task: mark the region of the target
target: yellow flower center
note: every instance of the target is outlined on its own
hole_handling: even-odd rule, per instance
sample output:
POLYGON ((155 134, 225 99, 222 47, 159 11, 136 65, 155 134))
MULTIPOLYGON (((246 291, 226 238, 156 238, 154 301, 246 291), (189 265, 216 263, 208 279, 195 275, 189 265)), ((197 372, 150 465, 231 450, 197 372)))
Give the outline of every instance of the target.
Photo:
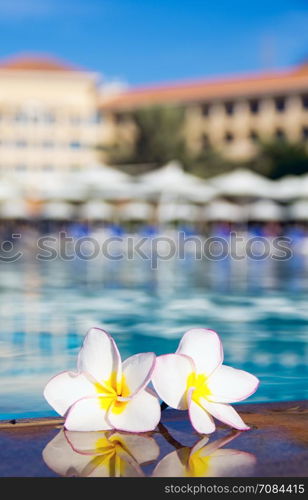
POLYGON ((112 435, 109 439, 106 437, 99 438, 96 442, 95 447, 95 451, 96 453, 91 460, 87 465, 84 470, 82 475, 87 476, 94 472, 97 468, 102 467, 106 469, 110 477, 115 477, 124 476, 126 467, 125 461, 121 457, 121 444, 119 440, 112 441, 112 435))
POLYGON ((114 413, 118 414, 123 412, 128 402, 119 401, 118 398, 121 397, 128 397, 130 394, 130 390, 126 382, 125 376, 123 374, 120 383, 117 383, 116 377, 116 373, 114 371, 108 380, 104 381, 101 383, 95 383, 95 389, 99 395, 100 407, 106 411, 109 409, 114 413))
POLYGON ((187 474, 188 476, 197 477, 205 477, 209 474, 210 456, 202 456, 202 454, 203 450, 201 449, 195 452, 189 457, 187 470, 187 474))
POLYGON ((206 375, 202 374, 197 374, 193 372, 188 376, 187 381, 187 386, 186 391, 187 391, 193 387, 194 389, 192 392, 192 399, 195 403, 200 404, 200 398, 202 398, 207 399, 211 394, 211 392, 209 388, 207 383, 207 379, 206 375))

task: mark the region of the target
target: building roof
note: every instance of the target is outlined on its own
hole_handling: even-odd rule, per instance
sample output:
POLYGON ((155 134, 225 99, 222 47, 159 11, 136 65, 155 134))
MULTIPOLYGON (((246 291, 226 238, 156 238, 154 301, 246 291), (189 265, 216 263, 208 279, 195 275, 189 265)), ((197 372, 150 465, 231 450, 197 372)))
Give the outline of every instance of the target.
POLYGON ((48 56, 43 55, 27 54, 22 54, 7 59, 0 62, 0 70, 28 71, 42 71, 61 72, 84 71, 80 69, 58 59, 48 56))
POLYGON ((213 78, 205 80, 181 82, 173 84, 160 85, 148 87, 131 89, 103 101, 102 105, 103 109, 120 110, 131 109, 156 104, 189 102, 194 101, 210 101, 216 99, 230 99, 243 96, 254 96, 277 93, 276 94, 294 90, 303 90, 308 92, 308 64, 304 64, 298 67, 287 70, 221 78, 213 78))

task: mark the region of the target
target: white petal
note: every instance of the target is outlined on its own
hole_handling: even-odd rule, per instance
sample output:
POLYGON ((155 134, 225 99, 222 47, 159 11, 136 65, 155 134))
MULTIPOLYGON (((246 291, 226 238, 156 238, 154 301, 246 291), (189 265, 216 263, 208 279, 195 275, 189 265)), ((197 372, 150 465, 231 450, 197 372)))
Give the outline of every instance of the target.
POLYGON ((62 428, 61 431, 47 444, 42 453, 43 459, 47 466, 56 473, 62 476, 80 476, 90 459, 90 457, 76 453, 72 448, 66 438, 62 428))
POLYGON ((176 352, 178 354, 184 354, 191 357, 195 364, 197 373, 203 373, 208 376, 223 362, 223 353, 222 344, 217 333, 211 330, 203 329, 192 329, 185 333, 181 340, 178 348, 176 352))
POLYGON ((219 402, 230 403, 240 401, 245 399, 255 392, 259 384, 259 380, 253 375, 245 371, 236 369, 225 365, 222 365, 216 369, 212 375, 208 379, 207 384, 212 394, 208 397, 214 402, 219 402))
POLYGON ((241 434, 238 430, 235 434, 233 430, 229 435, 225 436, 214 441, 209 442, 209 438, 205 437, 196 443, 191 450, 191 455, 199 451, 200 456, 204 457, 209 455, 216 451, 227 444, 232 441, 241 434))
POLYGON ((209 445, 208 446, 209 438, 208 436, 205 436, 197 442, 191 449, 191 454, 192 454, 200 450, 201 449, 207 449, 209 445))
POLYGON ((61 415, 63 416, 72 404, 83 397, 88 396, 95 395, 96 391, 95 387, 87 378, 84 373, 63 372, 50 379, 44 390, 44 396, 49 404, 61 415))
POLYGON ((192 425, 197 432, 201 434, 209 434, 215 431, 215 424, 211 415, 204 409, 198 404, 193 401, 189 395, 189 415, 192 425))
POLYGON ((111 451, 113 452, 100 455, 92 456, 86 466, 82 471, 80 475, 82 477, 136 477, 143 476, 143 473, 138 464, 130 457, 128 453, 124 452, 122 457, 122 453, 116 453, 116 450, 111 451))
POLYGON ((177 354, 170 354, 157 357, 154 371, 152 377, 152 383, 159 397, 170 407, 182 410, 187 409, 187 400, 186 396, 187 384, 187 379, 190 374, 195 371, 195 368, 192 360, 186 356, 177 354))
POLYGON ((96 455, 102 455, 115 448, 119 449, 121 447, 128 452, 135 461, 140 464, 154 460, 159 456, 159 448, 156 442, 153 438, 136 434, 121 433, 116 431, 84 432, 79 432, 65 431, 65 435, 68 441, 76 452, 83 454, 95 456, 96 455))
POLYGON ((94 431, 87 432, 69 431, 65 430, 65 435, 72 448, 78 453, 92 456, 97 455, 101 455, 114 447, 114 445, 109 441, 112 431, 100 431, 92 432, 94 431))
POLYGON ((138 464, 141 464, 155 460, 156 460, 159 454, 160 450, 156 442, 152 437, 144 436, 136 434, 128 434, 126 433, 114 432, 110 438, 111 443, 118 443, 123 446, 138 464))
POLYGON ((131 457, 127 451, 120 448, 113 447, 110 451, 99 455, 94 455, 82 472, 82 477, 134 477, 143 476, 143 472, 137 462, 131 457))
POLYGON ((190 449, 186 447, 179 450, 174 451, 162 458, 155 468, 152 475, 154 477, 185 477, 186 471, 187 462, 190 450, 190 449))
POLYGON ((161 413, 158 398, 147 389, 140 391, 131 399, 124 403, 123 410, 119 412, 112 407, 108 410, 108 419, 111 425, 116 429, 131 432, 145 432, 154 430, 159 422, 161 413))
POLYGON ((117 455, 114 459, 111 460, 111 464, 106 464, 100 465, 90 473, 87 474, 87 477, 144 477, 144 474, 138 464, 136 463, 127 456, 126 459, 121 456, 117 455))
POLYGON ((70 431, 93 431, 108 430, 112 428, 112 427, 106 417, 106 409, 103 408, 99 397, 87 397, 79 400, 69 409, 65 422, 65 428, 70 431))
MULTIPOLYGON (((95 461, 89 460, 89 462, 82 472, 82 476, 80 477, 98 477, 102 478, 111 477, 111 473, 110 460, 107 460, 99 464, 96 464, 95 461)), ((94 458, 96 457, 91 457, 94 458)))
POLYGON ((108 333, 98 328, 92 328, 85 337, 83 345, 79 353, 78 360, 78 370, 89 373, 97 382, 102 384, 110 380, 111 377, 116 377, 119 384, 121 377, 121 358, 117 347, 114 341, 108 333))
POLYGON ((151 378, 154 369, 156 357, 154 353, 148 352, 150 353, 143 353, 134 355, 126 359, 123 363, 122 368, 122 372, 126 383, 130 392, 130 396, 134 395, 138 391, 143 389, 149 382, 151 378))
POLYGON ((243 421, 239 415, 233 407, 228 404, 220 403, 216 403, 210 402, 202 398, 201 399, 201 403, 204 408, 213 416, 217 419, 224 423, 229 425, 234 428, 240 430, 248 430, 249 428, 243 421))
MULTIPOLYGON (((143 474, 135 458, 131 453, 130 448, 124 446, 127 441, 126 434, 115 433, 112 431, 102 432, 79 432, 65 431, 66 438, 76 452, 87 457, 88 461, 86 465, 80 473, 84 477, 98 477, 123 476, 139 476, 143 474)), ((145 441, 152 439, 139 437, 143 441, 138 445, 145 446, 145 441)))
POLYGON ((256 463, 256 459, 254 455, 246 452, 230 449, 216 450, 209 458, 208 465, 208 477, 248 477, 252 472, 256 463))

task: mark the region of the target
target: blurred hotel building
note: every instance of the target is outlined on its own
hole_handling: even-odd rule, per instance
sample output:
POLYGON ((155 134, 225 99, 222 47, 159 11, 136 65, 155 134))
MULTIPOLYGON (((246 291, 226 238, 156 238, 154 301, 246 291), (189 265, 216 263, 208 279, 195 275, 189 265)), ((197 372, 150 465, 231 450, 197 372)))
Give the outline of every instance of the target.
POLYGON ((158 105, 183 107, 185 111, 185 135, 187 144, 192 151, 198 152, 211 146, 229 158, 240 161, 250 158, 256 153, 258 141, 276 138, 294 141, 308 141, 308 63, 285 71, 279 71, 224 78, 149 87, 129 90, 101 103, 105 119, 104 126, 109 129, 106 135, 112 143, 134 142, 137 131, 131 118, 131 112, 138 108, 158 105))
POLYGON ((103 151, 118 144, 132 148, 138 132, 131 113, 138 108, 152 106, 179 106, 185 109, 185 135, 188 146, 193 151, 198 152, 211 146, 226 156, 240 162, 256 154, 259 139, 285 138, 291 141, 308 141, 308 64, 285 71, 224 78, 132 89, 111 93, 107 92, 107 86, 101 85, 98 74, 79 69, 50 58, 25 56, 10 59, 0 63, 0 173, 45 170, 75 171, 104 160, 103 151))
POLYGON ((14 171, 21 172, 42 170, 51 171, 55 169, 74 170, 97 161, 97 146, 102 137, 97 87, 98 75, 80 70, 52 59, 39 57, 16 57, 0 63, 0 173, 14 171))

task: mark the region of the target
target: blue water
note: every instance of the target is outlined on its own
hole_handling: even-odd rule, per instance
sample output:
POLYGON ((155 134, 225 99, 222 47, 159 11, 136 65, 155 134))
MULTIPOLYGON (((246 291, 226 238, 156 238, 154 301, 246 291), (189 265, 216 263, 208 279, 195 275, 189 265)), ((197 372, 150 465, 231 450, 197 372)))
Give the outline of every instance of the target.
POLYGON ((114 336, 123 358, 142 351, 154 351, 158 354, 173 352, 184 332, 193 327, 206 327, 216 330, 222 338, 226 364, 252 372, 261 379, 260 389, 248 401, 274 401, 308 399, 308 260, 300 257, 287 262, 259 261, 233 261, 207 262, 191 260, 161 262, 157 270, 151 270, 148 262, 134 261, 109 262, 85 261, 37 263, 0 264, 0 419, 54 414, 42 396, 44 387, 49 378, 60 371, 75 368, 77 354, 85 334, 91 326, 101 326, 114 336))

